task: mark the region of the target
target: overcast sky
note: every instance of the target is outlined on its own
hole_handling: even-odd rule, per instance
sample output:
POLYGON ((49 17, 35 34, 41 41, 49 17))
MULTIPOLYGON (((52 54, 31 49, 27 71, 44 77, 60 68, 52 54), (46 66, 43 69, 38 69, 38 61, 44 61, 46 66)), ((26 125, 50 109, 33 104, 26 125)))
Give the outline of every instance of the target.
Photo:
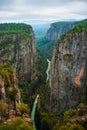
POLYGON ((21 22, 34 20, 49 21, 53 20, 57 21, 61 21, 71 19, 77 19, 75 20, 83 19, 87 18, 87 0, 0 0, 0 22, 21 22))

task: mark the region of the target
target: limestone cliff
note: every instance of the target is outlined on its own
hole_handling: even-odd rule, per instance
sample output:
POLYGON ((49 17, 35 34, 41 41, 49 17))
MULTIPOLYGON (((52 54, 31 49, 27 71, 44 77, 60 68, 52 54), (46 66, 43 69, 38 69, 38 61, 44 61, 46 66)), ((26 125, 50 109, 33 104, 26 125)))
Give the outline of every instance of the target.
POLYGON ((76 27, 61 37, 61 38, 55 46, 53 53, 53 56, 51 61, 50 78, 50 84, 49 84, 51 92, 50 97, 50 107, 51 111, 56 113, 60 113, 64 111, 68 108, 76 105, 80 103, 80 102, 84 102, 87 103, 86 101, 87 93, 87 21, 85 21, 78 25, 76 27))
POLYGON ((47 32, 46 37, 49 41, 57 41, 59 39, 62 34, 64 34, 69 30, 73 28, 76 23, 77 22, 55 22, 57 23, 52 23, 51 26, 47 32))
POLYGON ((33 31, 30 25, 20 24, 0 24, 0 62, 3 63, 7 62, 8 60, 11 64, 12 62, 12 65, 14 69, 15 71, 16 69, 17 74, 20 75, 20 78, 25 79, 29 79, 31 74, 32 70, 34 70, 34 67, 36 59, 36 55, 35 40, 33 31))

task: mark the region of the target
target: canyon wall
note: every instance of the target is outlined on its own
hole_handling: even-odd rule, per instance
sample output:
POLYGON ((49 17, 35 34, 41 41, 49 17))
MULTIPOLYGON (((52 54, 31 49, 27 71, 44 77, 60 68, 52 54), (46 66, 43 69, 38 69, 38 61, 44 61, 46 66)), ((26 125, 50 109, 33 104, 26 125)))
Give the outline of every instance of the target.
POLYGON ((57 23, 52 23, 48 31, 47 32, 46 36, 47 40, 52 41, 57 41, 60 37, 61 35, 66 33, 67 31, 71 29, 75 26, 76 22, 55 22, 57 23))
POLYGON ((53 112, 58 114, 64 112, 66 109, 76 105, 80 103, 80 102, 84 102, 87 103, 86 101, 87 93, 87 30, 87 21, 86 21, 81 24, 78 25, 73 29, 61 37, 60 41, 59 39, 58 41, 54 48, 53 54, 51 62, 50 76, 50 80, 49 84, 50 88, 50 110, 53 112))
POLYGON ((35 40, 33 31, 31 27, 31 26, 23 24, 8 24, 4 25, 3 23, 3 26, 2 25, 1 23, 0 28, 0 61, 1 63, 10 62, 12 65, 14 69, 17 73, 19 76, 20 74, 20 80, 21 78, 24 79, 29 79, 31 76, 32 71, 34 71, 34 69, 36 58, 36 53, 35 40), (2 27, 4 26, 3 30, 2 28, 2 27))

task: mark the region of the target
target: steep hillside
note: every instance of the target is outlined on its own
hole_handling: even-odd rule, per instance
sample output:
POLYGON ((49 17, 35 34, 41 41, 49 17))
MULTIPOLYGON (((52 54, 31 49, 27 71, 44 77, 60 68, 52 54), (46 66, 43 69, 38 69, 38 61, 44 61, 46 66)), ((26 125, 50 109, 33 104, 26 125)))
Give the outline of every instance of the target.
POLYGON ((16 69, 17 74, 20 75, 20 80, 21 78, 24 79, 28 79, 30 78, 32 74, 31 74, 34 69, 32 71, 32 67, 33 69, 35 64, 36 58, 36 54, 35 41, 34 34, 32 30, 31 26, 24 24, 16 24, 12 23, 10 24, 0 24, 0 62, 3 63, 9 61, 12 65, 14 69, 15 71, 16 69))
POLYGON ((47 30, 46 38, 50 41, 57 41, 59 39, 62 34, 64 34, 69 30, 73 28, 76 22, 55 22, 57 23, 52 23, 48 31, 47 30))
POLYGON ((18 81, 15 73, 14 73, 12 68, 10 64, 9 63, 2 65, 1 63, 0 66, 0 100, 2 100, 7 103, 8 103, 9 107, 9 109, 15 109, 16 105, 21 103, 21 99, 20 90, 18 88, 18 81))
POLYGON ((80 103, 81 102, 87 103, 87 99, 86 101, 87 95, 87 20, 85 20, 70 31, 64 35, 60 38, 55 46, 51 62, 50 78, 50 82, 49 84, 51 92, 50 95, 50 109, 51 111, 56 113, 60 113, 64 112, 67 108, 74 106, 80 103))
POLYGON ((12 67, 10 63, 5 63, 7 64, 0 64, 0 130, 6 130, 4 129, 14 130, 18 129, 20 130, 22 128, 26 128, 28 130, 33 130, 32 125, 33 122, 32 121, 28 114, 29 114, 29 109, 28 105, 23 103, 22 100, 21 95, 21 91, 18 87, 18 80, 16 76, 16 73, 14 72, 12 67))
POLYGON ((56 44, 56 42, 60 37, 61 35, 66 33, 68 31, 74 27, 77 22, 55 22, 57 23, 52 23, 46 34, 44 38, 43 37, 41 38, 36 38, 38 39, 37 42, 37 46, 41 53, 49 58, 53 57, 52 56, 53 49, 55 44, 56 44))

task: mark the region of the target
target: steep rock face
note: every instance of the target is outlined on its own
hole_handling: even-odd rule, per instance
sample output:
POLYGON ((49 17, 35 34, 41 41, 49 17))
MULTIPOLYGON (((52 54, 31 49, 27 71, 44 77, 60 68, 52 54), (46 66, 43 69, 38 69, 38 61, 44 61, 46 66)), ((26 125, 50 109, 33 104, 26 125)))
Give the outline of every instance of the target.
POLYGON ((18 81, 15 73, 10 65, 11 64, 3 64, 5 65, 0 64, 0 100, 2 100, 8 104, 9 111, 11 109, 15 109, 15 107, 21 103, 21 96, 20 91, 18 87, 18 81))
POLYGON ((51 26, 47 32, 46 37, 49 41, 57 41, 60 37, 61 35, 66 33, 66 32, 74 27, 75 22, 59 22, 51 24, 51 26))
MULTIPOLYGON (((14 69, 15 71, 16 69, 17 74, 20 75, 20 78, 29 79, 31 71, 32 71, 32 67, 33 69, 35 64, 36 58, 36 54, 35 41, 34 34, 32 30, 32 28, 28 27, 27 28, 31 29, 30 30, 29 32, 26 32, 25 28, 26 28, 26 25, 23 25, 23 27, 25 27, 23 31, 22 29, 20 34, 19 30, 17 30, 15 32, 10 29, 3 33, 2 29, 1 31, 0 40, 0 60, 1 64, 3 61, 3 63, 8 61, 11 62, 14 69), (26 33, 27 34, 22 34, 22 33, 26 33)), ((20 25, 15 25, 18 26, 20 25)), ((14 26, 13 29, 14 31, 14 26)), ((11 26, 10 24, 9 26, 11 26)))
MULTIPOLYGON (((51 92, 50 97, 50 110, 56 113, 60 113, 64 111, 68 108, 76 105, 81 102, 86 102, 87 88, 87 35, 86 28, 78 28, 77 26, 77 29, 72 31, 68 33, 63 37, 58 42, 55 47, 53 52, 53 56, 51 61, 50 84, 50 88, 51 92)), ((87 24, 86 22, 86 26, 87 28, 87 24)))

